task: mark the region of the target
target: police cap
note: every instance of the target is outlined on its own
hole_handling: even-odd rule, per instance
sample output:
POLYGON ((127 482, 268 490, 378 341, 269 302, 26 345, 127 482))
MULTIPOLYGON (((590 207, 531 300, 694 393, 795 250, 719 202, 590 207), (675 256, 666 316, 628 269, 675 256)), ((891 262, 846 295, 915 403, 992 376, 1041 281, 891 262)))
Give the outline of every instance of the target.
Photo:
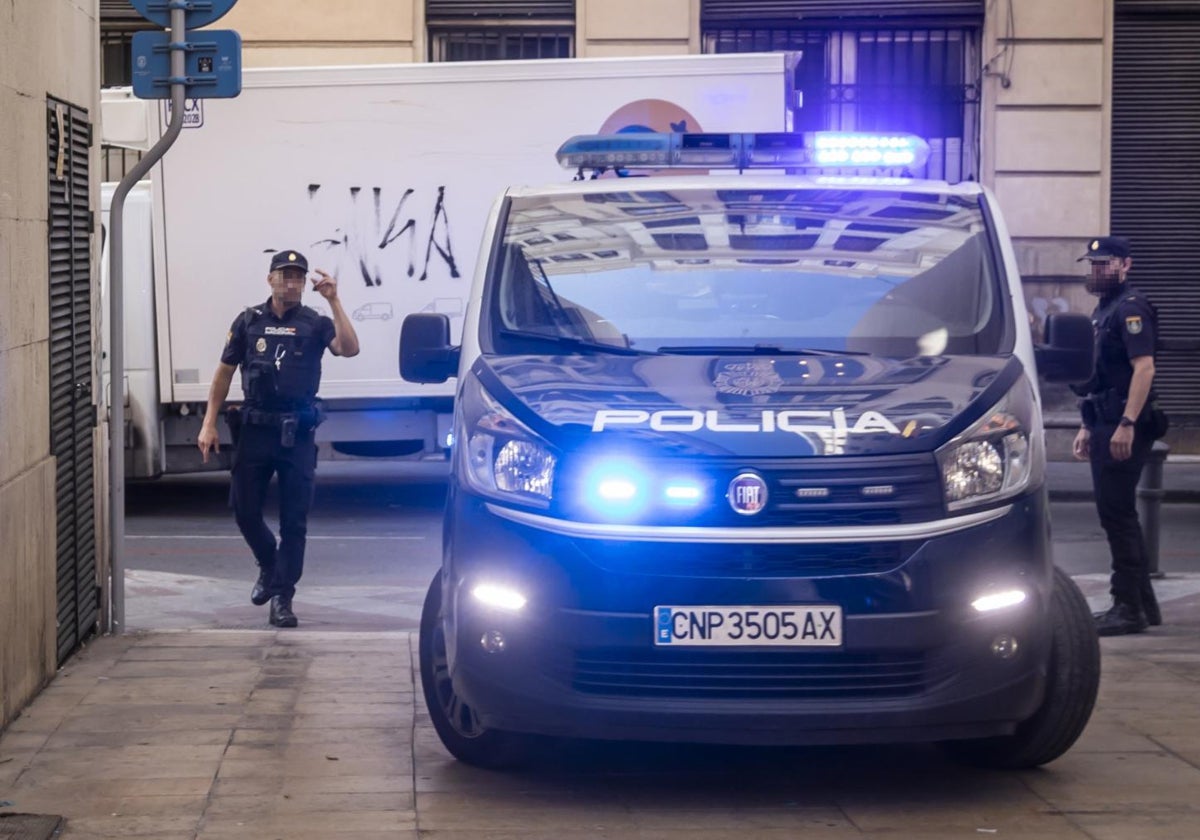
POLYGON ((1131 253, 1131 244, 1127 238, 1118 236, 1101 236, 1093 239, 1088 243, 1087 252, 1077 261, 1090 260, 1106 260, 1112 257, 1127 258, 1131 253))
POLYGON ((272 257, 269 270, 272 272, 289 267, 295 267, 300 269, 306 273, 308 272, 308 263, 304 255, 294 250, 285 250, 277 253, 272 257))

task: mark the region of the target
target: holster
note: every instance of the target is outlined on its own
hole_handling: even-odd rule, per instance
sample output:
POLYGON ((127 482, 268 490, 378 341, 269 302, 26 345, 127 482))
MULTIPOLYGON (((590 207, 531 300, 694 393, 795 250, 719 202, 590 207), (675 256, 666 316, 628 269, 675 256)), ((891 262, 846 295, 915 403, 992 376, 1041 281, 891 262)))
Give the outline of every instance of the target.
POLYGON ((1125 408, 1125 399, 1114 389, 1109 389, 1101 392, 1087 395, 1081 402, 1080 409, 1084 425, 1091 427, 1098 424, 1113 425, 1118 424, 1125 408))
POLYGON ((294 446, 297 434, 311 432, 325 419, 324 413, 319 404, 292 411, 268 411, 257 409, 250 409, 245 412, 243 421, 252 425, 262 425, 276 427, 280 429, 280 444, 285 448, 294 446))

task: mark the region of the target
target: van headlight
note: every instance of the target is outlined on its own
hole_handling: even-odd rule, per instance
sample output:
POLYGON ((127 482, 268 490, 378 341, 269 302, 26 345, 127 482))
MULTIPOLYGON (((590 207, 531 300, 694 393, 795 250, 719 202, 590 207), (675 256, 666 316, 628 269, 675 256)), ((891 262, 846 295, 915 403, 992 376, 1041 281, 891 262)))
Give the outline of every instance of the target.
POLYGON ((1001 500, 1025 492, 1044 471, 1044 444, 1040 423, 1036 422, 1035 398, 1029 381, 1024 377, 976 423, 936 452, 943 483, 944 498, 948 509, 953 511, 1001 500))
POLYGON ((463 428, 455 437, 462 444, 459 457, 463 459, 463 475, 474 490, 491 497, 546 506, 552 497, 557 458, 541 440, 488 393, 475 375, 466 376, 460 397, 463 428))

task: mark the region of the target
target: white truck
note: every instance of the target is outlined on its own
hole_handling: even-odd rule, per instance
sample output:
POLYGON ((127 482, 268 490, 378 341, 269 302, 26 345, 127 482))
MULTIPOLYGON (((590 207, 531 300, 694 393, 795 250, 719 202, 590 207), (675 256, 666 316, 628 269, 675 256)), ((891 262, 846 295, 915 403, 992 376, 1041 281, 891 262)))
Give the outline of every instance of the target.
MULTIPOLYGON (((242 309, 266 299, 268 255, 283 248, 301 250, 312 264, 338 276, 343 305, 355 320, 363 351, 353 359, 326 358, 320 392, 329 419, 318 430, 318 443, 349 455, 443 457, 449 431, 454 384, 415 384, 399 377, 396 352, 401 322, 411 312, 445 313, 457 340, 466 312, 470 279, 492 198, 508 184, 565 180, 554 151, 571 134, 646 131, 786 130, 793 55, 772 54, 246 70, 239 98, 188 102, 184 132, 151 174, 152 212, 131 201, 126 221, 126 377, 128 476, 135 479, 228 466, 228 446, 205 467, 195 444, 211 379, 227 330, 242 309), (152 261, 144 252, 152 240, 152 261)), ((134 99, 128 89, 105 90, 101 116, 106 145, 149 148, 167 124, 166 103, 134 99)), ((305 303, 321 311, 323 301, 313 294, 305 303)), ((236 380, 230 400, 242 398, 236 380)))

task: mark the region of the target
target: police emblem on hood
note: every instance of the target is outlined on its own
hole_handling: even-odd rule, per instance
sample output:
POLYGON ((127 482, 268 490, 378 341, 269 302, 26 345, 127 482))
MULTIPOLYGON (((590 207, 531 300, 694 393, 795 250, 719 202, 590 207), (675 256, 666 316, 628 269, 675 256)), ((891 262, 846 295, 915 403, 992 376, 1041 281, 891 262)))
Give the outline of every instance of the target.
POLYGON ((777 393, 783 385, 783 380, 776 371, 772 361, 760 359, 754 360, 720 361, 715 362, 714 385, 719 393, 743 396, 754 396, 777 393))

